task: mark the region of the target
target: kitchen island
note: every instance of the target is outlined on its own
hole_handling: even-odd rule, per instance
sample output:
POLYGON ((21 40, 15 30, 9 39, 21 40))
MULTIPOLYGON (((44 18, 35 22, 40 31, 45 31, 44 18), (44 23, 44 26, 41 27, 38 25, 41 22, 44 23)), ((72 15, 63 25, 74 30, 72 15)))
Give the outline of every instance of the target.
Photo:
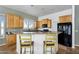
MULTIPOLYGON (((29 34, 30 33, 32 36, 32 41, 34 41, 34 54, 43 54, 43 42, 44 42, 46 37, 45 37, 47 33, 56 33, 57 34, 57 32, 56 32, 25 32, 21 34, 29 34)), ((17 49, 16 50, 19 55, 20 53, 20 43, 19 34, 17 34, 17 39, 16 43, 17 41, 16 47, 17 49)), ((58 49, 58 40, 57 35, 56 36, 57 39, 55 40, 56 44, 55 45, 56 49, 52 49, 54 50, 51 52, 56 53, 57 53, 58 49)))

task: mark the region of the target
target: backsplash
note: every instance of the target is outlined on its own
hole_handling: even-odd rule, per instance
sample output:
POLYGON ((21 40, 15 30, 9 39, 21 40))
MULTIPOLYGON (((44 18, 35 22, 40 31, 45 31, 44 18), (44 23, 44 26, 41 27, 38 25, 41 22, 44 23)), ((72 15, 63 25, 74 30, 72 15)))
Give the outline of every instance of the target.
POLYGON ((7 29, 6 32, 18 33, 21 33, 22 31, 22 29, 7 29))

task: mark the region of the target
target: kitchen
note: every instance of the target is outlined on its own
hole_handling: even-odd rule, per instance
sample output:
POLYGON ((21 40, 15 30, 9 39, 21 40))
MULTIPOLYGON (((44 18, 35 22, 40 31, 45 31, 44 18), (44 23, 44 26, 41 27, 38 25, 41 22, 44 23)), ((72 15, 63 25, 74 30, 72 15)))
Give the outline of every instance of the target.
MULTIPOLYGON (((4 49, 0 48, 2 49, 0 50, 5 50, 3 51, 2 52, 6 51, 4 52, 8 53, 6 52, 9 51, 14 53, 18 53, 22 52, 20 53, 25 53, 26 51, 25 47, 21 52, 20 39, 20 37, 19 39, 20 34, 30 35, 29 34, 33 37, 31 37, 33 42, 33 48, 32 50, 34 51, 29 50, 32 52, 35 54, 42 54, 46 52, 45 50, 44 52, 45 47, 44 49, 45 46, 42 46, 46 43, 44 42, 46 38, 46 34, 51 34, 52 32, 55 37, 54 44, 55 49, 51 49, 52 52, 53 53, 57 53, 58 51, 58 36, 59 32, 57 32, 57 23, 59 22, 58 20, 59 16, 72 15, 71 10, 72 9, 71 6, 65 6, 65 9, 63 4, 63 6, 53 6, 53 8, 52 10, 51 6, 52 8, 52 4, 50 7, 49 6, 43 6, 43 7, 38 5, 39 6, 31 6, 33 5, 26 6, 28 5, 24 6, 1 6, 2 10, 1 11, 2 14, 0 15, 3 15, 6 20, 5 21, 4 25, 7 25, 3 28, 5 28, 4 32, 3 30, 1 30, 5 33, 2 35, 6 35, 3 37, 6 38, 6 42, 3 43, 6 43, 3 48, 4 49), (39 12, 39 16, 40 17, 32 16, 33 15, 28 15, 28 12, 31 13, 38 16, 35 12, 38 12, 34 10, 37 8, 39 11, 39 9, 43 10, 39 12), (22 9, 23 11, 21 12, 20 13, 21 9, 20 11, 21 8, 20 7, 28 8, 27 9, 27 14, 25 13, 23 13, 24 9, 22 9), (50 14, 52 13, 50 12, 51 11, 54 9, 55 9, 53 13, 54 14, 50 14), (49 8, 47 9, 44 9, 44 7, 49 8), (43 16, 43 14, 45 15, 46 13, 46 16, 43 16), (8 48, 11 46, 13 48, 8 48), (60 8, 58 11, 57 8, 60 8), (49 10, 50 10, 48 13, 47 11, 49 10), (30 9, 33 8, 33 10, 30 9), (19 11, 16 10, 19 9, 19 11), (54 13, 54 12, 58 12, 56 13, 54 13), (30 12, 29 11, 33 11, 31 12, 30 12), (44 12, 45 10, 45 14, 44 12), (8 49, 5 49, 6 48, 8 49)), ((67 23, 69 21, 68 19, 67 23)), ((50 53, 51 53, 51 52, 47 52, 50 53)), ((30 49, 26 49, 28 50, 30 49)), ((49 48, 48 50, 50 50, 49 48)))

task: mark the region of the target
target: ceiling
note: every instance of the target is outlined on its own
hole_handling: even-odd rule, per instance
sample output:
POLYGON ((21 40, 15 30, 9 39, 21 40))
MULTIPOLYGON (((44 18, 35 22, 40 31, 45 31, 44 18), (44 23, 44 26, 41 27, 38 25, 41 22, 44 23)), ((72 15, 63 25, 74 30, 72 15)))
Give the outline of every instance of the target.
POLYGON ((57 12, 61 11, 72 8, 72 6, 70 5, 5 5, 4 7, 10 8, 15 10, 29 14, 37 17, 46 15, 57 12))

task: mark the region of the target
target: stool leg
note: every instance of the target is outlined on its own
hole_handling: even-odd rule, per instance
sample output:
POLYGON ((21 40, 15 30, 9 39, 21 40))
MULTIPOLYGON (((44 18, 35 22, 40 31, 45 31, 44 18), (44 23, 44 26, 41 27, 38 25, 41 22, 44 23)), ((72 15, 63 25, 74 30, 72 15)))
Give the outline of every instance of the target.
POLYGON ((51 55, 52 53, 52 46, 51 48, 51 55))
POLYGON ((34 52, 34 45, 32 45, 32 55, 34 52))
POLYGON ((45 55, 45 45, 43 43, 43 52, 45 55))
POLYGON ((22 46, 20 49, 20 54, 22 54, 22 46))
POLYGON ((30 48, 30 55, 31 53, 31 46, 30 48))
POLYGON ((24 55, 26 52, 26 48, 24 48, 24 55))
POLYGON ((45 45, 45 55, 47 51, 47 47, 45 45))

